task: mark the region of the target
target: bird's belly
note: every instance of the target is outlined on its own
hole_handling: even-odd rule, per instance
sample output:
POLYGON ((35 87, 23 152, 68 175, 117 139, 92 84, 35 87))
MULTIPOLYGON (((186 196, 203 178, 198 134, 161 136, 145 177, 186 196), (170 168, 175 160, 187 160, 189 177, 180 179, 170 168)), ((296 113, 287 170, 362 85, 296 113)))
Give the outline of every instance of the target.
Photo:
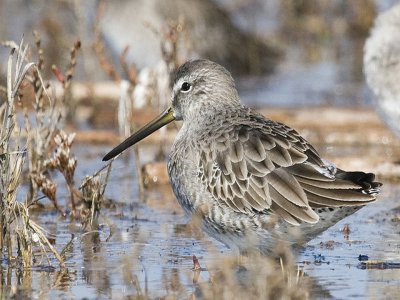
MULTIPOLYGON (((178 202, 182 207, 188 216, 193 219, 195 224, 199 224, 202 230, 212 237, 221 242, 233 250, 241 252, 247 251, 251 249, 256 249, 265 248, 269 245, 273 245, 273 235, 263 228, 263 225, 258 218, 240 213, 234 212, 231 208, 219 205, 218 202, 211 193, 206 190, 199 181, 196 176, 190 176, 183 171, 173 170, 169 170, 172 187, 178 202), (183 174, 177 177, 177 173, 183 174), (191 188, 194 184, 196 188, 191 188)), ((267 221, 268 217, 264 215, 264 226, 267 221)))

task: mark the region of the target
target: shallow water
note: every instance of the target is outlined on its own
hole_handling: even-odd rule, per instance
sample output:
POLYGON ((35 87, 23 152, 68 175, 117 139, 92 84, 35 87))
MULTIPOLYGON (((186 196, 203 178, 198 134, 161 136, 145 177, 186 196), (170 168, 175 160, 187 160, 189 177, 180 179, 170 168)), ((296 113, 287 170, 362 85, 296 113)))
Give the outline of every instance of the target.
MULTIPOLYGON (((231 251, 218 242, 187 225, 190 220, 185 216, 174 198, 169 186, 153 188, 146 193, 145 202, 140 202, 132 157, 124 156, 115 161, 106 192, 107 197, 114 199, 113 205, 102 209, 102 215, 99 219, 100 231, 85 233, 80 223, 60 216, 52 210, 32 214, 35 219, 54 235, 55 246, 60 252, 71 239, 71 234, 75 235, 72 246, 67 253, 66 270, 60 272, 56 261, 52 261, 53 268, 49 268, 44 257, 36 257, 39 266, 23 273, 7 269, 7 262, 2 262, 3 295, 9 295, 13 289, 30 298, 39 299, 56 297, 66 299, 75 298, 102 299, 144 295, 154 298, 168 295, 186 299, 197 287, 192 283, 193 271, 192 255, 196 255, 203 267, 218 262, 219 254, 228 255, 231 251)), ((400 186, 386 183, 379 202, 371 204, 337 224, 309 243, 296 260, 315 283, 311 290, 313 298, 332 296, 341 299, 352 297, 367 298, 396 297, 400 292, 400 269, 363 269, 358 255, 368 255, 369 261, 400 262, 400 235, 399 206, 400 186), (347 239, 341 231, 345 224, 349 225, 350 233, 347 239)), ((94 171, 102 165, 99 159, 104 154, 106 147, 75 147, 79 162, 86 170, 80 169, 81 174, 94 171)), ((199 280, 206 283, 209 277, 208 272, 202 272, 199 280)))
POLYGON ((356 213, 340 222, 309 243, 301 258, 299 258, 312 263, 304 266, 306 273, 316 279, 320 285, 326 288, 333 297, 341 299, 358 298, 363 299, 367 298, 371 299, 396 298, 400 293, 400 270, 398 264, 400 260, 400 221, 394 217, 399 215, 399 206, 400 187, 386 184, 383 192, 378 201, 367 206, 356 213), (386 269, 364 269, 362 263, 359 259, 359 255, 367 255, 369 263, 373 261, 379 262, 398 263, 394 267, 386 269), (342 231, 345 224, 349 224, 350 232, 349 236, 345 237, 342 231))

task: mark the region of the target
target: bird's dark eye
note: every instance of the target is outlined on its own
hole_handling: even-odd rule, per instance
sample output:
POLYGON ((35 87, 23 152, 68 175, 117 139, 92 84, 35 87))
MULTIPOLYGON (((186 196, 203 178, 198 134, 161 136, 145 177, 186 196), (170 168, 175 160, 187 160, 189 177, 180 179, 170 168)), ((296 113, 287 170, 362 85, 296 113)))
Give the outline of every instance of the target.
POLYGON ((183 82, 181 87, 181 91, 186 92, 188 92, 191 88, 191 84, 187 82, 183 82))

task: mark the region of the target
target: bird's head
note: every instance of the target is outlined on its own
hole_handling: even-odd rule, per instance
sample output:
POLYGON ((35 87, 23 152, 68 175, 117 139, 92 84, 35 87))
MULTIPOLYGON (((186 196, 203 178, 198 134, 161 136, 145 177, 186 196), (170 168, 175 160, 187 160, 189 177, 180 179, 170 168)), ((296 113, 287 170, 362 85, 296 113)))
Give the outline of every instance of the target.
POLYGON ((175 74, 174 82, 172 92, 172 98, 171 109, 176 120, 180 120, 189 121, 200 116, 198 115, 218 113, 218 109, 232 105, 238 105, 239 99, 233 78, 229 72, 222 66, 209 60, 200 59, 198 60, 188 61, 178 68, 175 74))
POLYGON ((172 100, 170 106, 156 118, 135 133, 109 152, 102 160, 106 161, 116 156, 130 146, 135 144, 158 129, 175 120, 182 120, 185 122, 191 122, 204 116, 208 118, 215 116, 221 112, 221 110, 229 106, 240 105, 239 97, 232 77, 228 71, 220 65, 208 60, 200 59, 186 62, 176 70, 172 92, 172 100))

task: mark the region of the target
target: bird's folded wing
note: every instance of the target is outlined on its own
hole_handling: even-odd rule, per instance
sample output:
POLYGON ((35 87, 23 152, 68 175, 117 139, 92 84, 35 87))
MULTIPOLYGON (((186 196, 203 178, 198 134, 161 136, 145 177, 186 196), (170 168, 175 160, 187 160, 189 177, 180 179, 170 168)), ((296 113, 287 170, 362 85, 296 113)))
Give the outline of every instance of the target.
POLYGON ((255 127, 241 124, 233 127, 203 149, 199 163, 199 176, 203 183, 221 205, 226 205, 238 212, 251 214, 272 211, 290 223, 297 225, 302 221, 309 223, 316 223, 319 218, 312 207, 352 205, 366 200, 364 195, 360 195, 359 190, 361 186, 350 181, 337 179, 333 176, 336 171, 331 165, 327 165, 320 157, 314 148, 294 130, 282 124, 266 120, 261 126, 255 127), (337 189, 345 191, 345 195, 339 196, 334 195, 337 189))

